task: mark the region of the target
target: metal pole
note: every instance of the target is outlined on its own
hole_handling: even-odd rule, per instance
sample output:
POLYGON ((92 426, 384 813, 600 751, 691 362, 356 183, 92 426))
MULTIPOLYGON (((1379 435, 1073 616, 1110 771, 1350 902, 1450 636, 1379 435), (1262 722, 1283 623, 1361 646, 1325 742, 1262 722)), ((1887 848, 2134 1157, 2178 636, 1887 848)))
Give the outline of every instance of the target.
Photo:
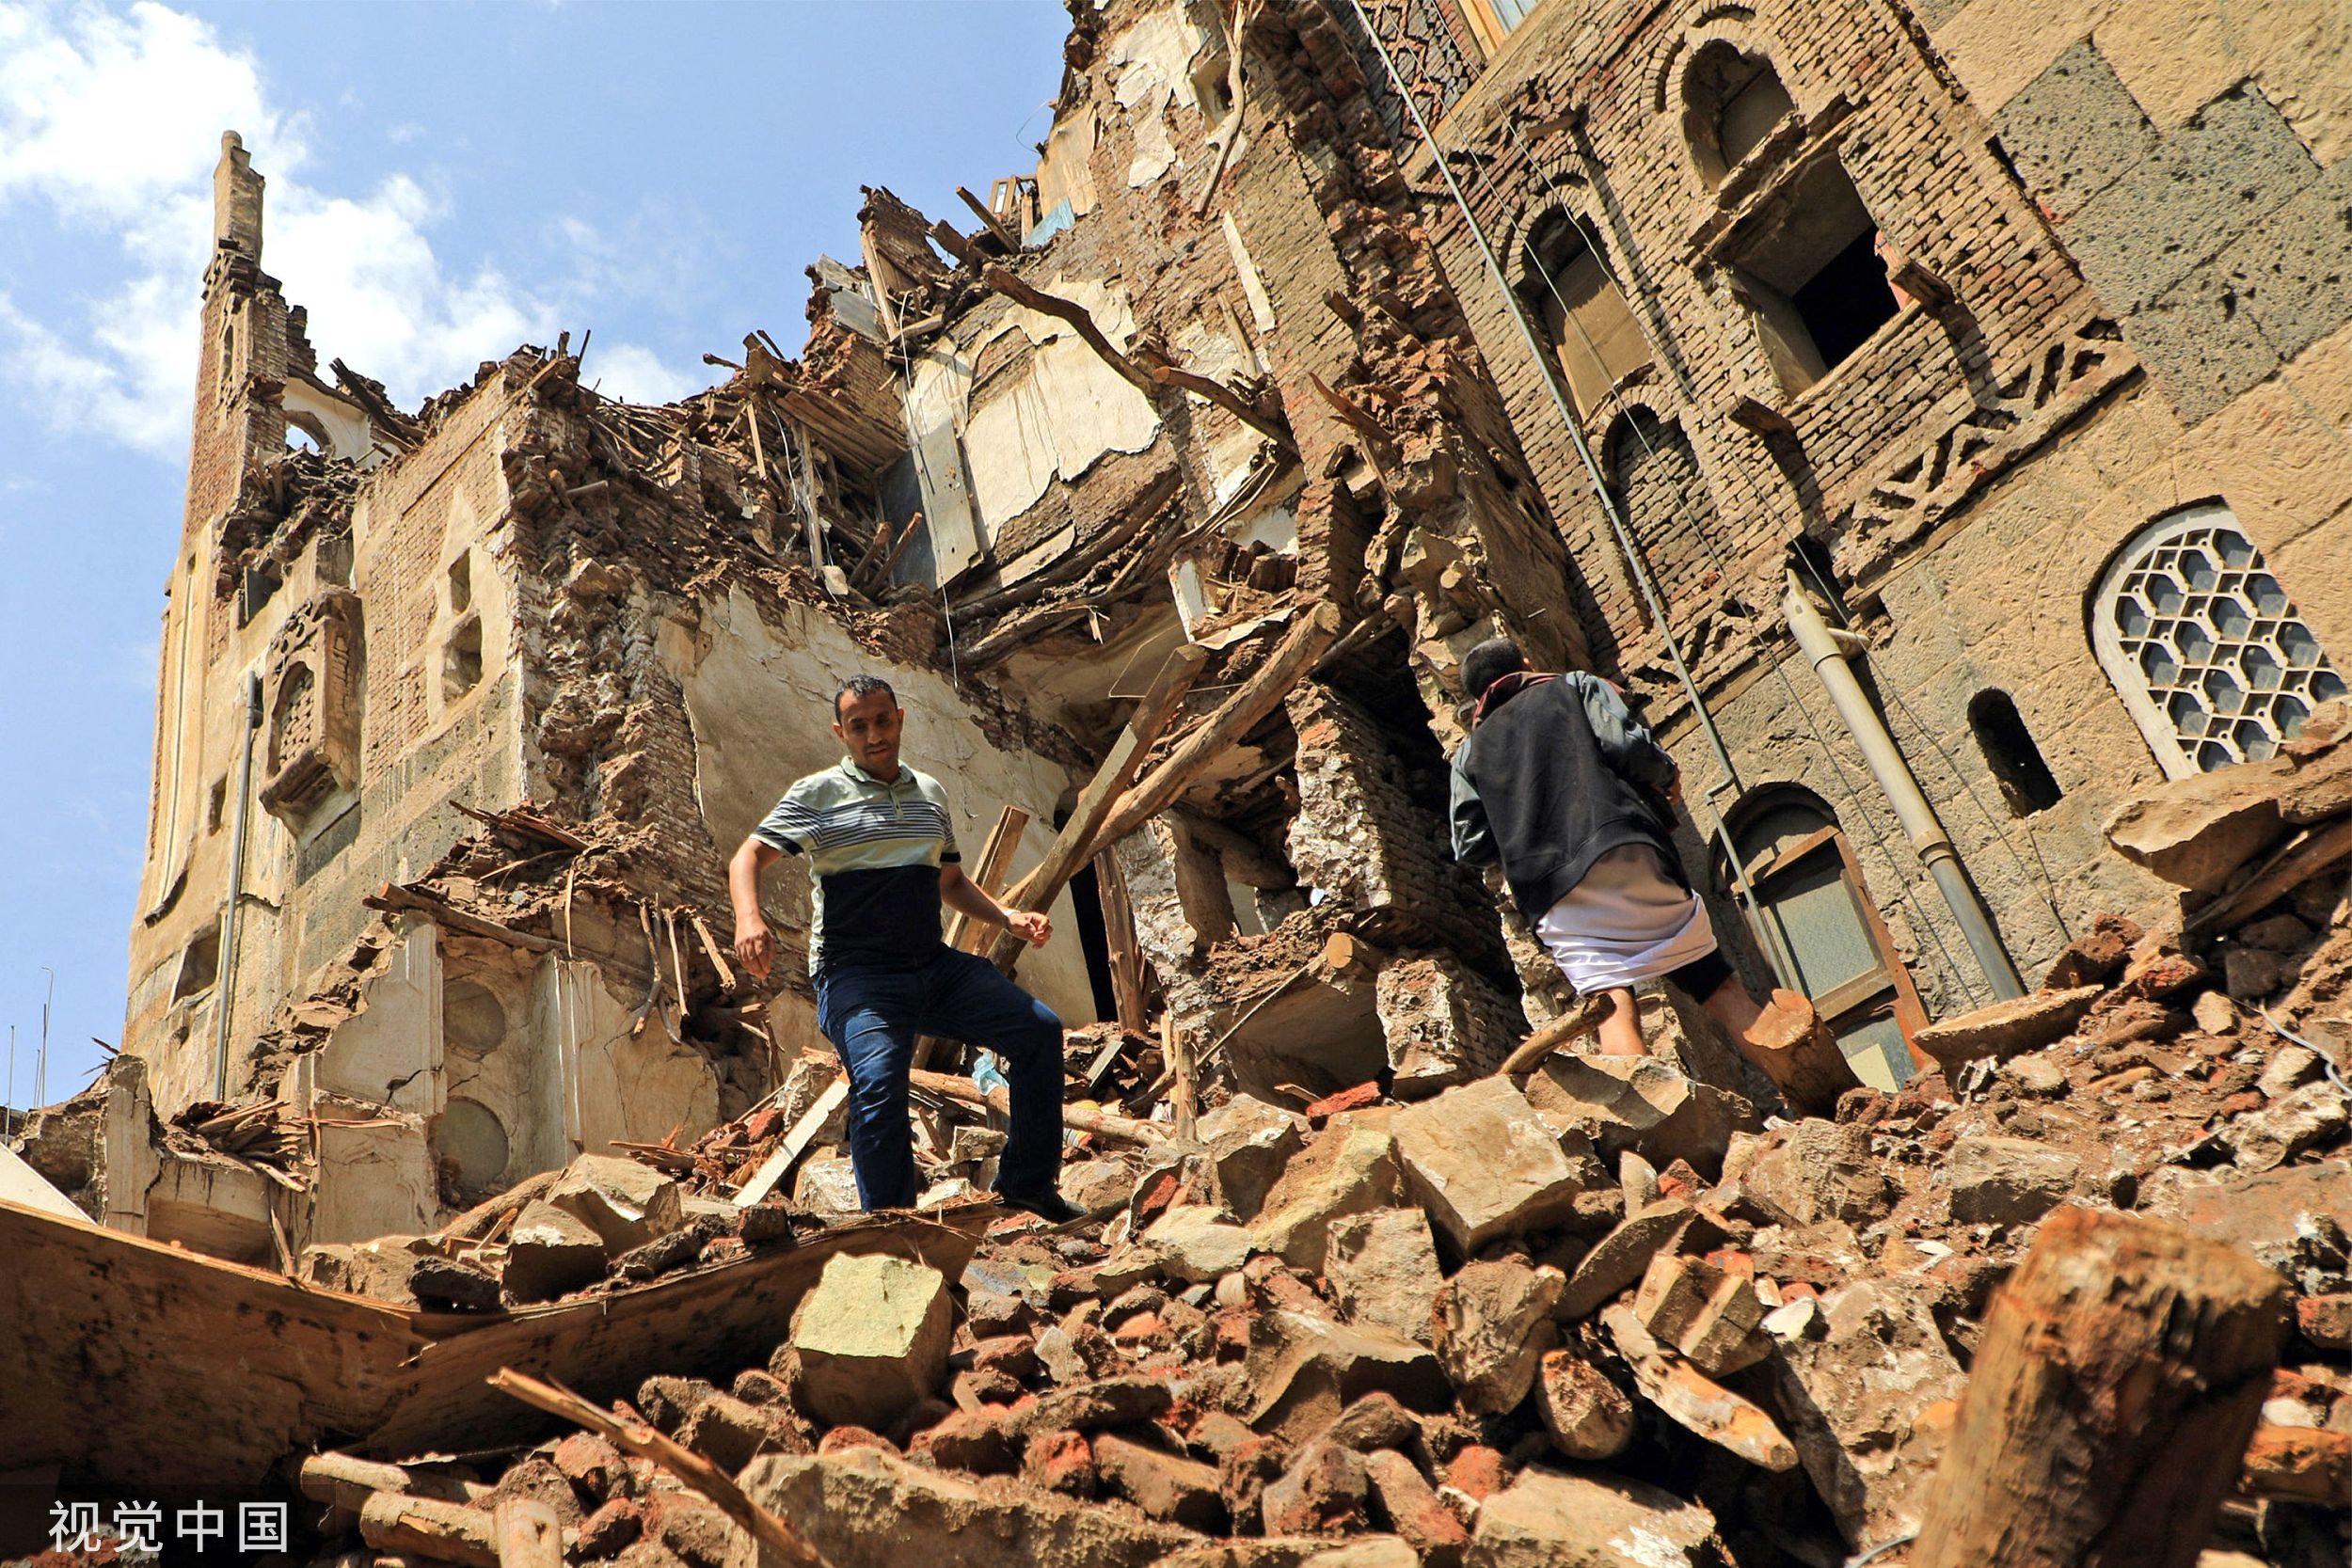
POLYGON ((262 689, 259 675, 248 674, 246 689, 246 724, 241 752, 238 791, 232 827, 228 898, 220 924, 220 945, 215 990, 215 1099, 226 1100, 228 1093, 228 1068, 239 924, 243 895, 243 879, 252 784, 253 741, 262 721, 262 689))
MULTIPOLYGON (((1736 788, 1740 780, 1727 748, 1697 686, 1669 621, 1662 598, 1630 531, 1617 508, 1568 397, 1522 302, 1511 287, 1506 271, 1454 174, 1393 58, 1359 0, 1349 0, 1445 185, 1527 350, 1542 372, 1545 387, 1586 473, 1595 497, 1628 562, 1637 588, 1659 628, 1668 655, 1726 783, 1736 788)), ((1801 976, 1770 923, 1764 919, 1750 878, 1722 813, 1709 797, 1715 837, 1730 869, 1753 927, 1764 940, 1768 957, 1782 986, 1801 990, 1801 976)))
POLYGON ((42 1102, 46 1104, 45 1081, 45 1069, 52 1006, 54 999, 55 971, 48 966, 41 966, 48 976, 41 1019, 41 1026, 37 1058, 39 1085, 38 1094, 42 1102))
POLYGON ((1830 627, 1791 570, 1782 606, 1798 643, 1822 682, 1848 732, 1852 736, 1914 848, 1927 865, 1997 1000, 2022 997, 2026 990, 1980 895, 1969 881, 1953 844, 1848 662, 1846 646, 1830 627))

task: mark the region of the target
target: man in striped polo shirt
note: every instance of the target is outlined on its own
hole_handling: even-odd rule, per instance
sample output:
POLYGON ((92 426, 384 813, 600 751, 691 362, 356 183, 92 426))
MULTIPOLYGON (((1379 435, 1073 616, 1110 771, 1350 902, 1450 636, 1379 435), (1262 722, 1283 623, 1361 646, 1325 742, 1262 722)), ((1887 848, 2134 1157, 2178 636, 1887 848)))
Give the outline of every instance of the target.
POLYGON ((815 911, 808 955, 822 1030, 840 1053, 849 1074, 850 1159, 865 1209, 913 1207, 918 1196, 908 1114, 909 1071, 917 1035, 938 1035, 993 1051, 1003 1059, 1010 1092, 1010 1128, 995 1187, 1000 1202, 1059 1221, 1076 1216, 1056 1188, 1062 1139, 1062 1028, 1057 1017, 980 957, 948 948, 941 938, 942 904, 979 921, 1003 925, 1035 946, 1049 939, 1052 925, 1042 913, 1009 911, 961 871, 945 792, 937 782, 898 760, 904 716, 887 682, 860 674, 848 680, 834 698, 834 731, 849 753, 840 764, 798 780, 737 851, 728 867, 739 956, 752 974, 765 978, 774 959, 774 941, 758 907, 758 876, 785 852, 811 855, 815 911))

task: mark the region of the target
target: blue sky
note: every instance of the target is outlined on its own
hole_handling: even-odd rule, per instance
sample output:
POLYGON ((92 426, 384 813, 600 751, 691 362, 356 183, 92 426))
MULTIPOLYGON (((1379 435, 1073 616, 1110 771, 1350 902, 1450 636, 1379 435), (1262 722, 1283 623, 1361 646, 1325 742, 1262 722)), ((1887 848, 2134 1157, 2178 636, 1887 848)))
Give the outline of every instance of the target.
POLYGON ((952 191, 1032 168, 1058 80, 1068 14, 1058 0, 866 0, 861 3, 508 3, 84 5, 0 0, 0 1028, 18 1026, 12 1104, 34 1103, 32 1059, 49 967, 56 974, 47 1098, 78 1090, 122 1023, 126 948, 145 832, 160 590, 180 523, 198 306, 220 130, 237 128, 268 182, 264 267, 305 307, 322 363, 339 355, 409 406, 520 343, 594 328, 585 376, 626 397, 666 399, 707 385, 704 350, 734 356, 755 325, 792 349, 804 338, 805 265, 822 251, 854 261, 860 184, 885 184, 933 215, 971 225, 952 191))

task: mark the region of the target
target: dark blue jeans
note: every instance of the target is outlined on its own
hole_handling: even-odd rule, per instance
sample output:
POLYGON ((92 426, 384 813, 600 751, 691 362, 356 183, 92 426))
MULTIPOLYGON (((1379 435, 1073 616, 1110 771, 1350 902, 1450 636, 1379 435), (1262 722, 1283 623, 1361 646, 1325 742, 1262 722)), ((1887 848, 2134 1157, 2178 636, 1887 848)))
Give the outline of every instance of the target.
POLYGON ((984 958, 941 946, 936 957, 911 971, 829 965, 816 977, 820 1027, 840 1054, 850 1080, 849 1124, 851 1159, 861 1202, 866 1211, 914 1206, 918 1194, 908 1110, 909 1073, 915 1037, 928 1033, 997 1052, 1009 1083, 1010 1120, 1008 1145, 999 1159, 998 1193, 1033 1195, 1057 1183, 1062 1144, 1063 1031, 1057 1014, 1016 986, 984 958))

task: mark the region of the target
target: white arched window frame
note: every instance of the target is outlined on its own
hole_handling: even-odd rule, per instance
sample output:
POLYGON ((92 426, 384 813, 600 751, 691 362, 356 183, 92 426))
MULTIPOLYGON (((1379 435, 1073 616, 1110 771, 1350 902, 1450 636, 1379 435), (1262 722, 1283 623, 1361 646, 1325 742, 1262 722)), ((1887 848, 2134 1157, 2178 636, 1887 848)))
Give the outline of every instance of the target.
POLYGON ((2169 776, 2179 777, 2274 755, 2281 742, 2297 736, 2314 706, 2345 693, 2346 684, 2226 503, 2207 500, 2161 518, 2130 542, 2104 574, 2094 597, 2091 632, 2095 654, 2169 776))

